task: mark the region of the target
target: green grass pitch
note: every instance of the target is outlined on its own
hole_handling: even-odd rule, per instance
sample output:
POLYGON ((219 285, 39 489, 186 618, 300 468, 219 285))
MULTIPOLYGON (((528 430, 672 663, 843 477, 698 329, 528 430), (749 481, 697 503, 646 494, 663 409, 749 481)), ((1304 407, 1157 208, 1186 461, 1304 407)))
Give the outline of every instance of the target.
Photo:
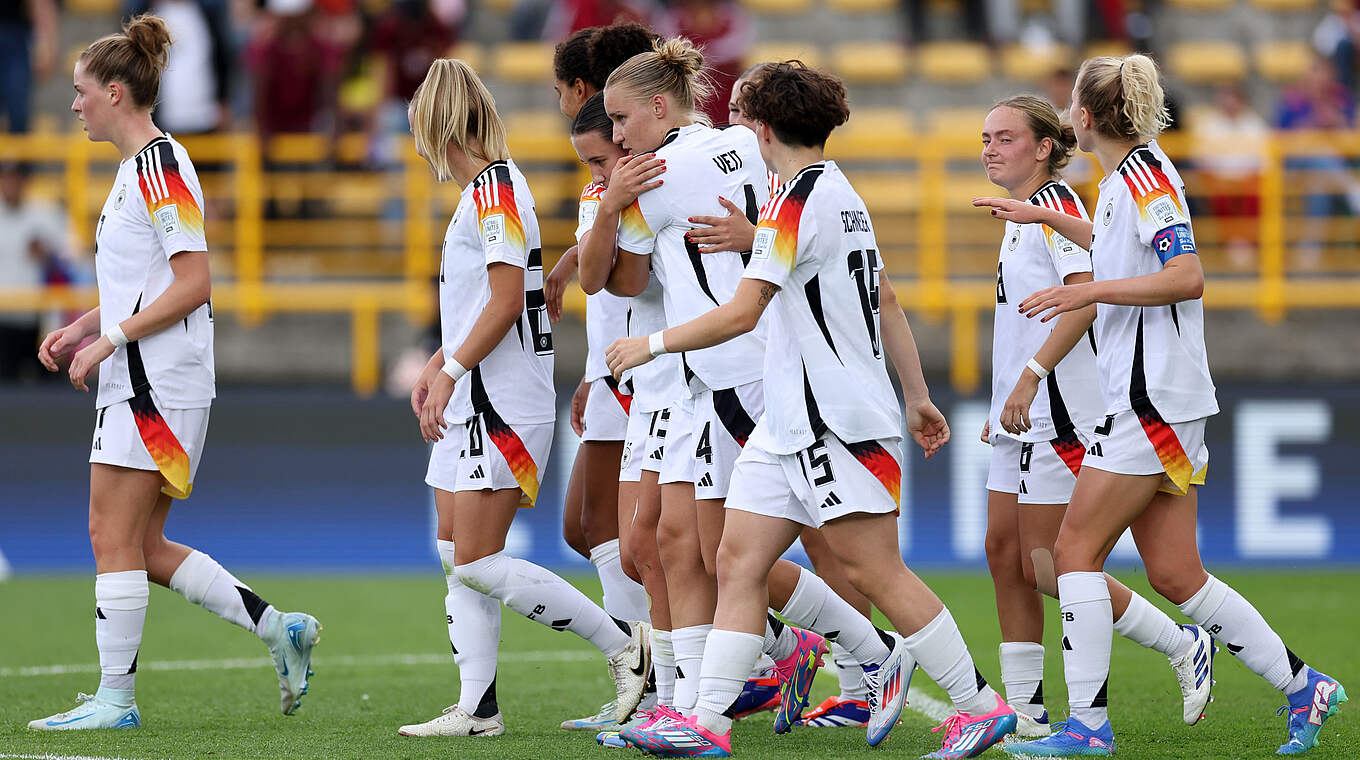
MULTIPOLYGON (((599 749, 589 734, 560 731, 559 721, 591 713, 612 694, 602 660, 581 640, 505 613, 498 689, 508 734, 488 739, 416 739, 397 736, 398 725, 431 718, 456 698, 457 683, 443 621, 443 580, 435 571, 427 577, 247 577, 260 595, 285 609, 306 609, 326 626, 315 656, 311 692, 293 718, 279 714, 276 679, 261 642, 158 587, 153 593, 140 660, 138 698, 145 727, 132 731, 37 733, 25 728, 26 721, 72 707, 77 691, 93 692, 98 681, 92 626, 92 584, 89 578, 19 578, 0 584, 0 758, 86 756, 120 758, 553 758, 638 757, 632 751, 599 749)), ((1198 727, 1183 726, 1175 681, 1162 656, 1116 639, 1110 693, 1119 758, 1266 758, 1284 741, 1284 720, 1274 715, 1283 698, 1221 650, 1217 660, 1216 700, 1198 727)), ((1355 603, 1360 571, 1234 571, 1221 574, 1262 610, 1297 654, 1359 690, 1360 649, 1355 645, 1360 613, 1355 603)), ((744 758, 824 758, 915 757, 939 747, 932 720, 908 709, 886 745, 869 750, 859 729, 799 729, 786 736, 773 736, 769 713, 738 723, 734 736, 735 755, 744 758)), ((998 633, 989 578, 981 571, 922 574, 950 606, 984 675, 999 687, 998 633)), ((1313 758, 1360 758, 1360 702, 1328 721, 1313 758)), ((1066 715, 1056 608, 1050 601, 1046 690, 1052 715, 1066 715)), ((836 689, 834 676, 822 674, 813 693, 814 704, 836 689)), ((1150 599, 1155 597, 1140 574, 1124 573, 1123 579, 1150 599)), ((939 698, 943 693, 918 670, 913 686, 939 698)), ((598 598, 592 577, 574 579, 598 598)), ((1004 757, 994 748, 983 757, 1004 757)))

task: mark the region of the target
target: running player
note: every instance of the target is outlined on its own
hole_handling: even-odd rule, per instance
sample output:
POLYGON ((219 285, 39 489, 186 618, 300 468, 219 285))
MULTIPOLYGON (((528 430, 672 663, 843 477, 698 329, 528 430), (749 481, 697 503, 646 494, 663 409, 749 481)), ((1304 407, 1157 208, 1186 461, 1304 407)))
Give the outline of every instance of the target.
POLYGON ((469 65, 456 59, 436 59, 412 101, 409 114, 416 149, 440 181, 455 181, 464 188, 445 237, 440 272, 442 342, 411 391, 424 439, 434 443, 425 482, 436 490, 439 552, 446 568, 448 626, 461 681, 460 701, 429 722, 401 727, 399 734, 410 736, 489 736, 505 732, 496 698, 495 678, 500 626, 498 601, 542 625, 579 634, 605 653, 616 688, 620 720, 631 714, 641 698, 649 666, 646 623, 616 621, 569 584, 546 569, 504 553, 506 535, 521 501, 534 502, 550 448, 555 414, 552 380, 553 344, 542 292, 541 250, 533 200, 523 176, 507 152, 504 127, 489 93, 469 65))
POLYGON ((729 709, 762 645, 762 609, 768 598, 766 576, 804 526, 820 527, 854 583, 906 636, 905 647, 952 698, 959 712, 939 727, 946 731, 943 747, 931 757, 972 757, 1001 740, 1015 725, 1014 711, 980 677, 947 608, 901 561, 895 522, 900 500, 902 418, 882 359, 885 349, 901 372, 908 404, 908 428, 929 456, 948 440, 948 424, 930 401, 911 334, 891 289, 879 290, 881 263, 867 210, 835 163, 824 160, 823 147, 830 132, 849 117, 841 81, 797 64, 781 63, 742 89, 741 108, 753 121, 764 162, 787 181, 762 211, 750 264, 733 298, 696 318, 646 338, 625 338, 607 351, 611 370, 618 372, 670 352, 695 352, 732 341, 756 328, 769 303, 774 302, 764 373, 771 400, 736 464, 719 558, 719 604, 705 652, 697 710, 683 722, 623 732, 624 739, 657 756, 726 756, 731 753, 729 709), (880 332, 880 297, 890 315, 880 332))
MULTIPOLYGON (((581 254, 582 286, 588 293, 607 284, 622 295, 644 292, 654 270, 663 290, 667 322, 680 323, 729 298, 741 277, 743 257, 733 251, 704 255, 686 237, 692 213, 718 214, 717 196, 741 197, 753 215, 768 190, 766 171, 749 129, 716 130, 698 121, 693 104, 707 89, 702 57, 687 40, 678 38, 658 43, 656 52, 634 57, 613 73, 606 84, 604 103, 614 123, 614 139, 625 148, 660 145, 656 152, 619 160, 614 173, 633 171, 636 164, 658 158, 666 163, 662 186, 636 198, 614 197, 627 183, 611 182, 594 225, 620 225, 617 241, 591 235, 581 254)), ((661 475, 663 507, 658 538, 671 606, 678 671, 675 706, 683 714, 692 709, 697 692, 696 678, 716 598, 716 551, 722 528, 723 504, 732 466, 761 411, 760 368, 750 361, 751 353, 763 351, 763 335, 757 332, 724 346, 680 357, 689 395, 671 410, 661 475)), ((794 624, 838 634, 837 639, 866 666, 888 660, 894 638, 877 632, 866 618, 838 599, 824 582, 789 562, 780 562, 772 576, 771 602, 794 624)), ((770 616, 765 651, 773 660, 782 685, 776 732, 788 731, 800 717, 825 643, 819 634, 787 627, 770 616)))
MULTIPOLYGON (((587 352, 584 377, 572 400, 572 423, 581 440, 566 493, 564 516, 564 538, 596 566, 603 590, 603 608, 619 620, 649 620, 647 593, 634 560, 629 534, 638 499, 638 481, 620 479, 620 462, 630 417, 631 389, 627 383, 621 385, 609 374, 603 360, 603 349, 616 338, 626 335, 629 301, 605 292, 587 296, 586 320, 587 352)), ((637 23, 628 23, 581 30, 557 46, 554 57, 555 89, 563 116, 574 120, 586 101, 603 88, 606 75, 632 55, 650 50, 656 35, 637 23)), ((563 255, 544 283, 550 319, 560 319, 562 291, 576 272, 577 250, 575 245, 563 255)), ((600 730, 616 726, 614 704, 610 701, 591 716, 563 721, 560 727, 570 730, 600 730)), ((579 206, 578 239, 589 227, 602 188, 593 182, 584 189, 579 206)), ((650 591, 655 600, 657 588, 650 591)))
POLYGON ((1108 415, 1095 431, 1053 551, 1063 615, 1064 660, 1071 715, 1063 730, 1039 740, 1008 745, 1006 752, 1036 756, 1113 755, 1115 742, 1106 710, 1112 619, 1111 593, 1101 569, 1118 536, 1130 526, 1153 587, 1288 698, 1287 741, 1277 751, 1295 755, 1316 746, 1320 728, 1347 697, 1337 681, 1312 669, 1290 651, 1254 607, 1228 585, 1206 573, 1199 558, 1196 536, 1196 486, 1203 484, 1208 461, 1204 422, 1218 410, 1204 343, 1202 295, 1204 280, 1194 241, 1183 182, 1155 139, 1168 120, 1157 64, 1144 55, 1090 58, 1079 70, 1069 115, 1080 147, 1112 170, 1101 182, 1096 225, 1037 207, 995 204, 994 214, 1017 222, 1042 221, 1071 240, 1090 241, 1095 281, 1047 288, 1023 298, 1019 310, 1044 321, 1097 303, 1097 359, 1108 415))
POLYGON ((75 354, 68 369, 72 386, 84 392, 94 368, 99 367, 95 430, 90 459, 90 537, 96 564, 96 641, 100 656, 101 682, 96 694, 69 711, 28 723, 37 730, 131 728, 141 725, 133 690, 151 580, 264 639, 278 670, 283 714, 293 714, 307 690, 311 652, 321 627, 313 616, 278 611, 206 554, 165 538, 164 527, 173 499, 188 499, 205 441, 211 402, 215 395, 211 291, 201 186, 185 148, 158 129, 151 117, 171 40, 162 18, 144 14, 130 20, 121 31, 90 44, 75 63, 73 109, 91 140, 112 142, 123 158, 96 229, 96 268, 100 304, 69 325, 44 337, 38 357, 49 371, 88 337, 100 336, 75 354))
MULTIPOLYGON (((991 411, 982 438, 993 447, 988 483, 988 524, 986 548, 1001 629, 1000 664, 1008 701, 1018 714, 1017 735, 1028 738, 1048 735, 1048 719, 1043 700, 1043 604, 1036 588, 1056 597, 1051 552, 1091 434, 1103 415, 1091 322, 1095 319, 1095 305, 1066 314, 1050 325, 1025 319, 1016 307, 1015 297, 1057 285, 1092 281, 1090 253, 1048 226, 1006 223, 997 272, 991 411)), ((1075 147, 1075 136, 1044 99, 1023 95, 1001 101, 988 113, 982 129, 982 161, 989 178, 1016 199, 1082 220, 1088 219, 1079 199, 1059 175, 1075 147)), ((1211 641, 1198 626, 1178 627, 1167 615, 1114 579, 1108 577, 1117 633, 1169 656, 1184 695, 1183 719, 1192 726, 1202 716, 1212 686, 1211 660, 1211 641)))

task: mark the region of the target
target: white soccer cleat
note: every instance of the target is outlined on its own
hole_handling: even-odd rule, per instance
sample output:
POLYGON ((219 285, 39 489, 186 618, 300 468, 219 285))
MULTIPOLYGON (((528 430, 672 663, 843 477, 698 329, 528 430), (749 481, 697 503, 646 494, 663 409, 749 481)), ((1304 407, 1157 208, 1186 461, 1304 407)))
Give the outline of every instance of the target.
POLYGON ((101 729, 136 728, 140 726, 140 714, 130 691, 115 690, 120 696, 124 696, 131 704, 121 705, 107 699, 109 690, 101 689, 99 694, 93 695, 82 693, 78 695, 79 704, 71 710, 53 715, 47 718, 30 721, 27 728, 43 731, 101 729))
POLYGON ((866 728, 866 740, 872 748, 882 743, 899 720, 901 712, 907 703, 907 694, 916 665, 915 660, 907 650, 905 640, 895 633, 890 633, 894 643, 887 658, 876 667, 863 665, 865 680, 869 688, 868 697, 870 713, 866 728))
POLYGON ((631 639, 629 644, 622 652, 608 660, 608 668, 616 688, 615 719, 617 723, 625 723, 636 709, 643 698, 651 668, 650 641, 651 626, 645 622, 636 621, 631 623, 631 639))
POLYGON ((1033 717, 1016 708, 1015 713, 1017 718, 1016 729, 1011 735, 1020 739, 1035 739, 1048 736, 1052 730, 1046 710, 1039 718, 1033 717))
POLYGON ((1212 638, 1197 625, 1184 625, 1183 629, 1192 634, 1193 640, 1188 650, 1181 656, 1170 660, 1170 664, 1177 678, 1183 698, 1183 720, 1188 725, 1194 725, 1203 717, 1205 708, 1210 701, 1213 682, 1212 666, 1215 647, 1212 638))
POLYGON ((451 705, 443 710, 441 715, 427 722, 401 726, 398 731, 399 735, 414 737, 464 737, 497 736, 505 733, 505 725, 503 717, 499 712, 489 718, 478 718, 468 713, 457 705, 451 705))
POLYGON ((616 701, 612 701, 600 707, 596 714, 591 716, 563 721, 559 726, 565 730, 593 731, 597 732, 614 729, 620 725, 616 719, 616 701))
POLYGON ((261 637, 268 646, 278 675, 281 694, 281 708, 284 715, 291 715, 301 704, 301 699, 309 690, 308 679, 313 673, 310 667, 310 660, 313 647, 318 643, 321 624, 312 616, 298 612, 285 613, 275 610, 266 625, 261 637))

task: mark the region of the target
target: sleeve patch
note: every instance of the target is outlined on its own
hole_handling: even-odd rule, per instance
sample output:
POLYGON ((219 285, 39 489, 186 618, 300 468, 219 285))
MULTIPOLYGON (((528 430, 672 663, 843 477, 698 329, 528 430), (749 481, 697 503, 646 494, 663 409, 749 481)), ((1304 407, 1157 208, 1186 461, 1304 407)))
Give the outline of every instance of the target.
POLYGON ((1160 260, 1164 264, 1172 258, 1184 254, 1196 254, 1196 247, 1192 236, 1188 228, 1181 223, 1162 230, 1153 237, 1153 246, 1160 260))
POLYGON ((1180 209, 1171 196, 1164 195, 1148 204, 1148 214, 1154 221, 1164 224, 1175 224, 1181 217, 1180 209))
POLYGON ((777 232, 774 228, 762 226, 757 229, 754 238, 752 252, 752 260, 765 260, 769 258, 775 242, 777 232))
POLYGON ((505 214, 492 214, 481 219, 482 236, 484 245, 489 246, 500 244, 506 242, 505 225, 505 214))
POLYGON ((1050 231, 1050 245, 1060 259, 1081 254, 1085 251, 1067 238, 1056 231, 1050 231))
POLYGON ((599 204, 599 200, 583 200, 580 204, 578 214, 578 227, 583 230, 592 228, 598 212, 599 204))
POLYGON ((157 222, 166 236, 177 234, 180 230, 180 222, 177 204, 169 204, 157 208, 154 213, 157 222))

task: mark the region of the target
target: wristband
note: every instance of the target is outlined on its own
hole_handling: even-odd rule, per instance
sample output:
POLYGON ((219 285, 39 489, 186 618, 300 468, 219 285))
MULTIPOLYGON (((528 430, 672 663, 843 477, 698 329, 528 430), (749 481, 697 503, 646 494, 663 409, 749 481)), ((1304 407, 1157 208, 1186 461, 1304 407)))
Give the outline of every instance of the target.
POLYGON ((663 335, 664 330, 659 330, 650 335, 648 342, 651 356, 656 357, 668 353, 664 344, 663 335))
POLYGON ((106 331, 104 335, 109 339, 116 349, 126 346, 129 340, 120 326, 116 323, 106 331))
POLYGON ((464 375, 469 371, 455 359, 453 357, 449 357, 444 364, 441 371, 450 377, 455 383, 464 375))
POLYGON ((1039 380, 1042 380, 1049 375, 1051 370, 1044 368, 1036 359, 1032 358, 1027 363, 1027 367, 1036 374, 1039 380))

